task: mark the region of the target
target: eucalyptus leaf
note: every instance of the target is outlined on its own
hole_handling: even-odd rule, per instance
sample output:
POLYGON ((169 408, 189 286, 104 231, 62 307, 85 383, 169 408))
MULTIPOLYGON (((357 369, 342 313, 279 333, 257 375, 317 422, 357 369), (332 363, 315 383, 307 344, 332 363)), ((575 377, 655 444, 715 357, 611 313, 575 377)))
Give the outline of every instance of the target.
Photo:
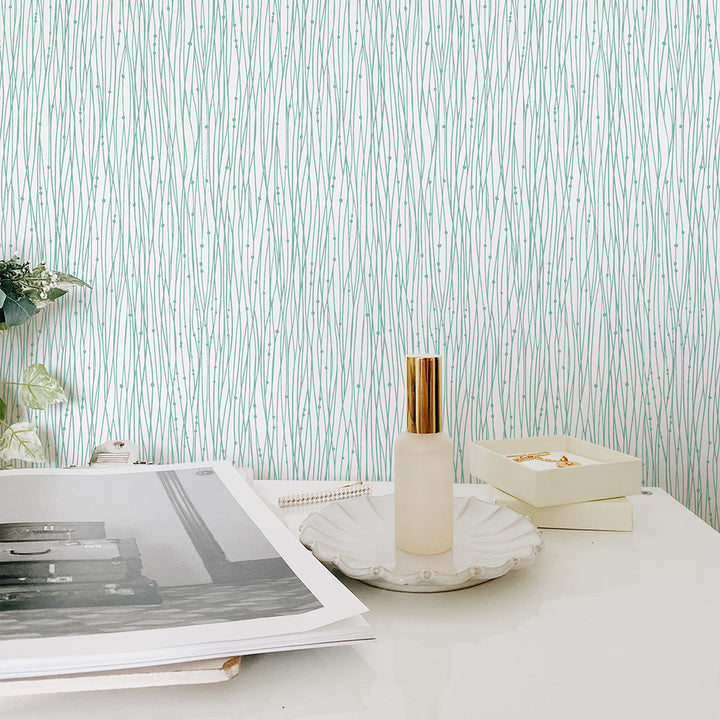
POLYGON ((48 301, 54 301, 66 294, 68 291, 59 287, 48 288, 46 295, 48 301))
POLYGON ((2 307, 7 296, 7 295, 4 290, 0 287, 0 307, 2 307))
POLYGON ((72 286, 78 286, 90 288, 92 287, 89 284, 82 280, 76 277, 66 273, 57 272, 57 281, 61 286, 65 285, 72 286))
POLYGON ((67 401, 65 393, 59 382, 49 374, 43 364, 39 363, 28 366, 24 373, 18 396, 21 403, 30 409, 45 410, 49 404, 67 401))
POLYGON ((7 405, 6 404, 2 398, 0 398, 0 422, 4 422, 6 418, 7 405))
POLYGON ((38 312, 38 310, 31 300, 25 297, 21 297, 17 300, 7 295, 2 307, 4 314, 4 323, 8 326, 16 326, 25 322, 38 312))
POLYGON ((45 460, 40 439, 37 434, 35 426, 26 422, 18 422, 10 426, 0 437, 0 462, 14 459, 23 461, 40 462, 45 460))
POLYGON ((31 300, 35 306, 39 310, 44 308, 52 302, 66 294, 68 290, 57 287, 53 287, 48 289, 43 293, 37 290, 27 291, 24 296, 31 300))

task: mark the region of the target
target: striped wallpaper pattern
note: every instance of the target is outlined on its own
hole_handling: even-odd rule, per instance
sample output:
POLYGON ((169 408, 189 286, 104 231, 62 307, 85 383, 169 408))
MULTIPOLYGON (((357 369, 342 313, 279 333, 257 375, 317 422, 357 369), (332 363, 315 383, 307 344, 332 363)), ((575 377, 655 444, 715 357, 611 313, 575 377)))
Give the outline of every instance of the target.
POLYGON ((404 426, 404 353, 435 349, 445 357, 445 422, 456 443, 456 479, 469 479, 462 448, 469 439, 565 432, 642 457, 646 483, 663 486, 718 528, 720 306, 717 261, 720 160, 718 13, 711 2, 404 2, 305 0, 262 1, 15 0, 0 7, 0 207, 3 256, 15 252, 86 279, 94 290, 77 290, 28 324, 0 337, 0 376, 15 380, 29 362, 43 362, 66 386, 71 402, 31 416, 40 425, 53 463, 85 463, 94 445, 109 438, 135 439, 148 460, 164 462, 226 457, 270 478, 388 479, 393 438, 404 426))

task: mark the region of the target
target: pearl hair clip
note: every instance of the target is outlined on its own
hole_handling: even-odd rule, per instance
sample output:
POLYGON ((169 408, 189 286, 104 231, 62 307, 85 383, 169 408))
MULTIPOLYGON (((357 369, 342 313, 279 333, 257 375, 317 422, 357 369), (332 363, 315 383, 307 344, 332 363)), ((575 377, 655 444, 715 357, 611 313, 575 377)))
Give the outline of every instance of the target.
POLYGON ((277 501, 279 507, 285 507, 306 504, 327 502, 361 496, 370 493, 370 487, 360 481, 358 482, 346 485, 331 491, 304 493, 293 495, 280 496, 277 501))

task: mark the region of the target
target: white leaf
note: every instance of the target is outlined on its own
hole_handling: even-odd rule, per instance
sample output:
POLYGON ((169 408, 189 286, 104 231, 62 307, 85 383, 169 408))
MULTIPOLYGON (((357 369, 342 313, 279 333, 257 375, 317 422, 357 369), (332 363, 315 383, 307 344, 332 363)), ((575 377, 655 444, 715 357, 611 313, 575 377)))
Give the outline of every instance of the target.
POLYGON ((10 426, 0 437, 0 460, 5 461, 13 459, 35 462, 42 462, 45 458, 40 439, 37 434, 35 426, 26 422, 18 422, 10 426))

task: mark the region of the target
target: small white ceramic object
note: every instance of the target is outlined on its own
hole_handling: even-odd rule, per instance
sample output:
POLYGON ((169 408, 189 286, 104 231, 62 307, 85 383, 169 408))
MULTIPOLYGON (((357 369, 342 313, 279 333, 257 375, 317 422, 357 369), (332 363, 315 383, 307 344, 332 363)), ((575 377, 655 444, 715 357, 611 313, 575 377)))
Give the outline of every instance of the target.
POLYGON ((127 465, 134 464, 139 462, 139 448, 135 443, 125 440, 120 440, 116 441, 107 441, 97 446, 94 450, 89 465, 100 465, 104 464, 117 465, 115 464, 127 465))
POLYGON ((505 506, 484 502, 472 497, 454 498, 454 545, 451 551, 437 555, 412 555, 396 549, 394 539, 394 497, 390 495, 361 497, 333 503, 309 515, 300 527, 300 539, 322 563, 337 568, 347 576, 384 589, 409 592, 440 592, 470 587, 501 576, 512 569, 527 566, 533 562, 543 543, 541 535, 528 517, 522 516, 505 506))

